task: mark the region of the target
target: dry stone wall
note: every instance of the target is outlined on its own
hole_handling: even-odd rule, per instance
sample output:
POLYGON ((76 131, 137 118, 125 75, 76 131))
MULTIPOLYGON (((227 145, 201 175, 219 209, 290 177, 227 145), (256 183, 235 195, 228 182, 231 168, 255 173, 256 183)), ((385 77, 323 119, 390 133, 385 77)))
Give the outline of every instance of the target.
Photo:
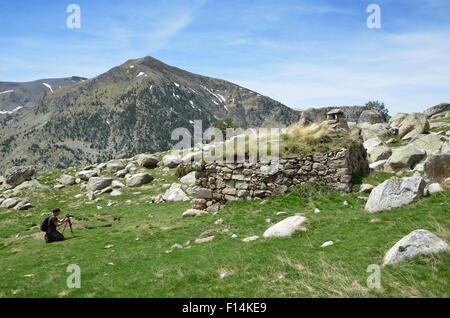
POLYGON ((288 192, 292 186, 312 182, 325 182, 339 188, 350 191, 352 174, 357 172, 364 173, 368 171, 368 165, 366 152, 361 143, 354 143, 350 147, 335 151, 293 158, 280 158, 277 163, 266 163, 262 162, 254 163, 227 164, 223 163, 213 163, 197 166, 196 173, 196 181, 197 189, 192 203, 194 209, 206 210, 212 212, 219 210, 227 202, 242 199, 250 200, 256 198, 262 198, 274 194, 283 194, 288 192))

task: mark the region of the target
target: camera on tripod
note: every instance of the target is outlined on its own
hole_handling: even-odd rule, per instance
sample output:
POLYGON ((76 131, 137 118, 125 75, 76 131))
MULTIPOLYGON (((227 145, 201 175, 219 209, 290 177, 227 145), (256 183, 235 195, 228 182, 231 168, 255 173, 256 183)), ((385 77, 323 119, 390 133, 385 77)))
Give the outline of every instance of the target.
POLYGON ((66 216, 70 218, 75 216, 71 214, 66 214, 66 216))

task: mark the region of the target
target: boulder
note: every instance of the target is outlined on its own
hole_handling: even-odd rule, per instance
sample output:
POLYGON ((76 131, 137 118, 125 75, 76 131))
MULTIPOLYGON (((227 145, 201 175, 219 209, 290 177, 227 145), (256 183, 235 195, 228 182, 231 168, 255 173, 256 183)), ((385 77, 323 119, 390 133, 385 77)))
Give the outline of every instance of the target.
POLYGON ((140 173, 133 175, 126 179, 126 185, 129 187, 139 187, 150 182, 154 179, 152 175, 146 172, 142 173, 140 173))
POLYGON ((41 190, 47 190, 51 189, 47 186, 41 184, 38 180, 34 179, 32 179, 32 180, 24 182, 14 188, 14 191, 19 191, 26 190, 30 191, 41 190))
POLYGON ((120 171, 116 172, 115 176, 116 174, 116 177, 120 178, 124 178, 128 173, 128 170, 126 169, 121 169, 123 170, 118 170, 120 171))
POLYGON ((360 188, 359 193, 370 193, 375 187, 374 185, 368 184, 361 184, 360 188))
POLYGON ((168 202, 189 201, 190 199, 189 198, 182 189, 182 188, 181 184, 174 183, 171 186, 165 193, 163 196, 163 200, 167 202, 168 202))
POLYGON ((387 160, 381 160, 370 164, 369 167, 371 170, 378 171, 384 171, 384 165, 386 164, 387 160))
POLYGON ((391 155, 387 161, 384 166, 386 172, 396 172, 403 169, 412 169, 414 165, 425 157, 427 153, 423 149, 419 148, 413 144, 408 144, 408 145, 394 149, 391 155))
POLYGON ((429 185, 428 185, 427 189, 429 194, 433 194, 445 191, 439 183, 433 183, 429 185))
POLYGON ((382 140, 378 137, 374 137, 369 139, 368 139, 365 141, 364 141, 363 145, 367 152, 368 153, 372 152, 375 149, 380 146, 384 144, 382 140))
POLYGON ((114 188, 124 188, 125 186, 122 182, 115 180, 113 180, 111 185, 113 189, 114 188))
POLYGON ((301 229, 302 225, 307 219, 302 216, 292 216, 283 220, 272 226, 265 231, 263 235, 264 238, 285 237, 290 236, 297 230, 301 229))
POLYGON ((441 103, 441 104, 428 108, 424 111, 424 115, 428 118, 430 118, 438 114, 443 113, 450 111, 450 104, 448 103, 441 103))
POLYGON ((104 177, 94 177, 90 178, 87 185, 87 189, 93 192, 96 191, 104 189, 108 187, 112 184, 113 179, 112 178, 104 177))
POLYGON ((19 200, 15 198, 11 198, 4 200, 0 206, 0 208, 5 208, 10 209, 17 205, 19 202, 19 200))
POLYGON ((427 155, 431 155, 437 152, 438 151, 440 151, 446 141, 447 141, 446 138, 438 135, 432 134, 420 134, 418 135, 412 139, 410 143, 426 151, 427 155))
POLYGON ((449 245, 434 234, 424 229, 419 229, 412 232, 397 242, 385 255, 383 265, 391 265, 396 264, 405 259, 412 258, 421 255, 450 251, 449 245))
POLYGON ((137 156, 137 163, 141 166, 147 168, 155 168, 157 165, 159 161, 155 156, 151 155, 143 154, 141 154, 137 156))
POLYGON ((389 119, 389 125, 394 128, 399 128, 404 119, 406 119, 407 116, 408 118, 408 114, 404 113, 397 113, 389 119))
POLYGON ((386 123, 382 123, 374 124, 364 123, 360 125, 357 126, 361 129, 361 134, 363 138, 364 141, 374 137, 380 137, 380 138, 389 136, 392 134, 391 129, 391 127, 386 123))
POLYGON ((406 117, 400 125, 398 134, 403 140, 410 139, 419 134, 427 133, 429 130, 429 123, 425 115, 421 113, 412 113, 406 117))
POLYGON ((180 182, 188 184, 195 184, 196 178, 196 173, 197 172, 193 171, 184 176, 180 179, 180 182))
POLYGON ((121 194, 123 193, 118 190, 114 190, 110 193, 110 197, 111 196, 115 197, 113 196, 118 196, 123 195, 121 194))
POLYGON ((162 160, 165 167, 171 168, 175 168, 176 167, 182 162, 182 158, 178 156, 172 155, 165 155, 162 160))
POLYGON ((392 154, 392 149, 384 144, 382 144, 377 147, 373 148, 371 152, 368 152, 369 156, 369 162, 371 163, 376 162, 381 160, 385 160, 389 158, 392 154))
POLYGON ((205 214, 206 212, 202 210, 193 209, 189 209, 185 211, 182 215, 182 217, 185 217, 198 216, 202 214, 205 214))
POLYGON ((125 167, 125 166, 124 162, 120 161, 110 161, 112 162, 108 162, 106 166, 107 171, 111 173, 115 173, 119 171, 124 169, 125 167))
POLYGON ((14 210, 18 211, 22 211, 30 209, 32 206, 29 198, 26 198, 18 203, 14 206, 14 210))
POLYGON ((366 210, 370 213, 390 210, 412 202, 417 201, 423 197, 424 191, 426 184, 422 177, 418 176, 412 176, 414 177, 396 178, 392 178, 385 181, 373 189, 365 206, 366 210))
POLYGON ((72 176, 64 174, 58 179, 56 180, 60 182, 60 183, 66 186, 68 186, 76 184, 76 178, 72 176))
POLYGON ((425 180, 429 183, 435 183, 444 184, 445 180, 450 177, 450 153, 437 153, 428 157, 424 164, 425 180))
POLYGON ((250 242, 258 239, 260 237, 258 236, 252 236, 242 239, 243 242, 250 242))
POLYGON ((36 172, 34 168, 30 166, 16 166, 18 167, 13 167, 6 170, 4 178, 6 183, 13 187, 15 187, 26 181, 30 181, 32 177, 35 173, 36 172))
POLYGON ((383 115, 378 112, 374 110, 366 110, 362 112, 358 120, 358 125, 365 123, 374 124, 381 123, 385 123, 385 119, 384 119, 383 115))
POLYGON ((80 179, 85 181, 89 181, 90 178, 98 176, 98 171, 96 170, 85 170, 78 172, 76 175, 76 177, 80 178, 80 179))

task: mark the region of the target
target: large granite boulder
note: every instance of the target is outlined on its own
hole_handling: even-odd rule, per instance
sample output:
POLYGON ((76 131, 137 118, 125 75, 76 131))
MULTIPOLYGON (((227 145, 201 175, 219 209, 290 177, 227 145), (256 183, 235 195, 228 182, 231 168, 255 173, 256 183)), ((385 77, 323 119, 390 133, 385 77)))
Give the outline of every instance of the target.
POLYGON ((90 178, 98 176, 98 171, 96 170, 85 170, 78 172, 76 175, 76 177, 80 178, 80 179, 85 181, 89 181, 90 178))
POLYGON ((420 134, 413 138, 410 143, 416 145, 417 147, 422 149, 426 151, 427 155, 429 156, 441 150, 441 149, 447 141, 447 138, 445 137, 434 134, 420 134))
POLYGON ((112 161, 107 163, 106 168, 108 172, 112 173, 116 173, 119 171, 124 169, 125 167, 125 162, 121 161, 122 160, 118 160, 116 161, 112 161))
POLYGON ((374 137, 381 137, 379 138, 391 136, 392 132, 391 127, 386 123, 371 124, 367 123, 363 123, 363 124, 357 126, 361 129, 361 134, 363 138, 364 141, 374 137))
POLYGON ((405 259, 412 258, 416 256, 447 251, 450 251, 449 245, 434 234, 424 229, 419 229, 412 232, 397 242, 386 254, 384 258, 383 265, 391 265, 396 264, 405 259))
POLYGON ((10 209, 17 205, 19 202, 19 200, 15 198, 9 198, 5 200, 4 200, 0 206, 0 208, 5 208, 10 209))
POLYGON ((425 157, 427 153, 423 149, 419 148, 413 144, 408 144, 408 145, 394 149, 391 155, 385 164, 384 168, 386 172, 396 172, 405 169, 412 169, 414 165, 425 157))
POLYGON ((378 112, 374 110, 366 110, 362 112, 358 120, 358 125, 365 123, 374 124, 381 123, 385 123, 385 119, 384 119, 383 115, 378 112))
POLYGON ((444 185, 446 179, 450 177, 450 153, 437 153, 433 155, 428 157, 424 164, 425 180, 429 183, 439 183, 444 185))
POLYGON ((423 197, 424 191, 426 184, 422 177, 418 176, 412 176, 414 177, 396 178, 392 178, 385 181, 373 189, 365 206, 366 210, 371 213, 389 210, 393 209, 420 199, 423 197))
POLYGON ((112 178, 104 177, 94 177, 90 178, 87 184, 87 189, 93 192, 100 190, 102 190, 108 187, 112 184, 113 179, 112 178))
POLYGON ((139 187, 146 184, 150 182, 154 179, 152 175, 146 172, 142 173, 140 173, 133 175, 126 179, 126 185, 129 187, 139 187))
POLYGON ((4 178, 6 183, 13 187, 17 186, 26 181, 30 181, 32 177, 35 173, 36 172, 34 168, 30 166, 16 166, 18 167, 13 167, 6 170, 4 178))
POLYGON ((180 182, 188 184, 195 184, 196 178, 196 173, 197 172, 193 171, 189 173, 181 178, 180 177, 180 182))
POLYGON ((294 232, 301 229, 303 224, 307 219, 302 216, 292 216, 283 220, 272 226, 265 231, 263 235, 264 238, 285 237, 291 236, 294 232))
POLYGON ((441 104, 431 107, 425 110, 424 113, 425 116, 430 119, 433 117, 437 117, 435 116, 450 111, 450 104, 448 103, 441 103, 441 104))
POLYGON ((421 113, 412 113, 403 120, 399 128, 398 136, 405 140, 410 139, 414 137, 419 134, 428 133, 430 126, 426 116, 421 113))
POLYGON ((173 183, 170 188, 166 191, 162 198, 163 198, 164 201, 169 202, 187 201, 191 200, 189 198, 182 189, 182 188, 181 184, 173 183))
POLYGON ((404 113, 397 113, 389 119, 389 125, 394 128, 399 128, 401 124, 408 116, 408 114, 404 113))
POLYGON ((392 149, 386 145, 384 144, 374 148, 371 152, 368 152, 369 156, 369 162, 372 163, 377 162, 381 160, 385 160, 389 158, 390 157, 392 153, 392 149))
POLYGON ((182 161, 182 159, 180 156, 170 155, 165 155, 162 160, 164 166, 170 168, 174 168, 178 166, 182 161))
POLYGON ((137 163, 141 166, 147 168, 155 168, 157 165, 159 161, 155 156, 151 155, 143 154, 141 154, 137 156, 137 163))
POLYGON ((57 181, 62 184, 68 186, 76 184, 76 180, 75 177, 69 175, 63 174, 62 177, 61 175, 57 181))

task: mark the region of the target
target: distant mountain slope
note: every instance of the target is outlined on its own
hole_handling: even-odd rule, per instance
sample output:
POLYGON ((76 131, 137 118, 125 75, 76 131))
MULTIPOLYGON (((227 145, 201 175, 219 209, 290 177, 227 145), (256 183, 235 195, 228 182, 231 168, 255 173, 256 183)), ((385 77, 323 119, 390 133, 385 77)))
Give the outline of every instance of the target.
POLYGON ((131 60, 94 78, 61 88, 53 92, 47 92, 36 107, 21 110, 3 119, 0 129, 0 171, 14 164, 35 164, 38 169, 59 168, 87 163, 94 163, 111 158, 128 157, 141 152, 153 152, 167 150, 178 141, 171 141, 171 133, 175 128, 184 127, 193 132, 193 120, 202 120, 204 130, 209 127, 216 121, 230 116, 236 123, 250 126, 283 127, 299 120, 301 112, 289 108, 276 101, 227 81, 202 76, 169 66, 151 57, 146 57, 141 59, 131 60))
POLYGON ((11 114, 25 107, 31 107, 37 104, 44 96, 47 92, 51 92, 65 86, 69 86, 86 80, 86 78, 73 76, 68 78, 47 79, 43 79, 30 82, 25 82, 21 83, 17 82, 0 82, 0 114, 11 114))

